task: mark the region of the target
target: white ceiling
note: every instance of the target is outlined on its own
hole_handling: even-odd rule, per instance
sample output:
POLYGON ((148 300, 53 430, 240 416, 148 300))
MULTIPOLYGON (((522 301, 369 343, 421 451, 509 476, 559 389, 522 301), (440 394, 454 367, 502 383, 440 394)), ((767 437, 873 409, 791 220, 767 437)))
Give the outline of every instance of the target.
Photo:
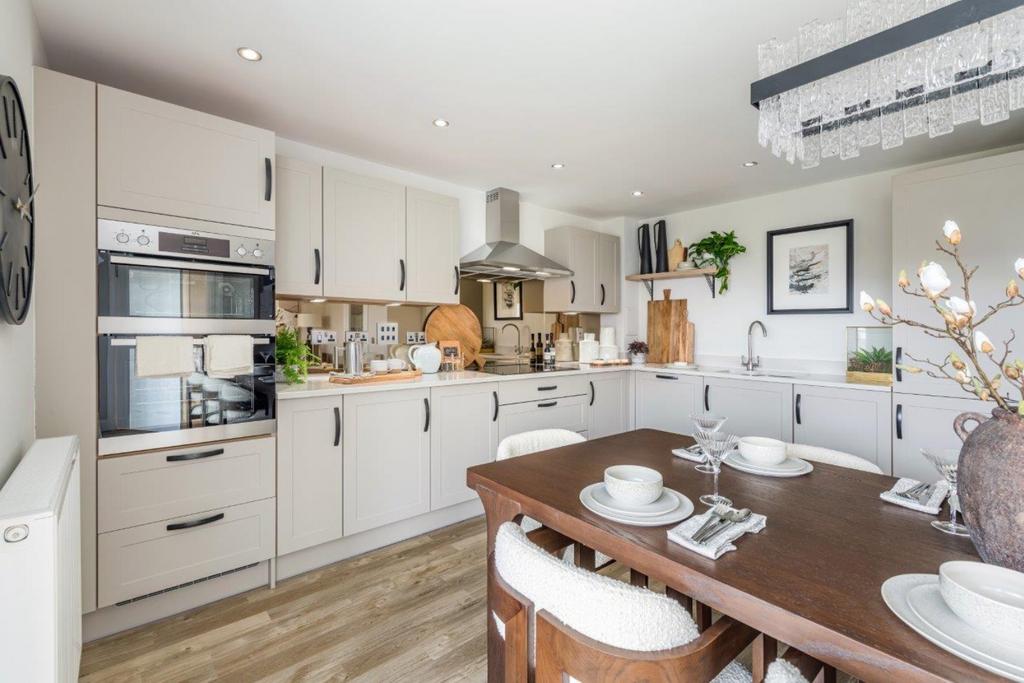
POLYGON ((1024 114, 996 126, 966 125, 942 139, 915 138, 898 150, 869 149, 856 161, 831 160, 808 172, 775 159, 756 144, 756 111, 749 103, 749 85, 756 75, 756 45, 772 36, 789 37, 807 20, 842 15, 846 0, 641 0, 433 0, 32 0, 51 68, 275 130, 279 135, 480 189, 503 185, 520 191, 525 201, 586 216, 656 215, 1024 141, 1024 114), (252 46, 263 52, 263 62, 246 63, 234 54, 238 46, 252 46), (451 128, 439 130, 430 123, 438 116, 451 120, 451 128), (761 162, 754 170, 740 166, 747 159, 761 162), (549 168, 554 161, 567 164, 561 172, 549 168), (647 193, 641 200, 630 195, 635 188, 647 193))

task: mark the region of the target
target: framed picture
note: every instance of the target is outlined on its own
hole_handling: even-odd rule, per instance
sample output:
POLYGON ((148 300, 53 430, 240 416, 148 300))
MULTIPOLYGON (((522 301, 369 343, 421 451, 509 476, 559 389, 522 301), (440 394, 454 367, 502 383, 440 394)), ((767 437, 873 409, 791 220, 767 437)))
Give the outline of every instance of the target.
POLYGON ((767 233, 767 314, 798 314, 851 313, 853 309, 853 219, 771 231, 767 233))
POLYGON ((523 320, 522 292, 522 282, 516 282, 512 283, 500 282, 493 285, 494 298, 494 320, 523 320))

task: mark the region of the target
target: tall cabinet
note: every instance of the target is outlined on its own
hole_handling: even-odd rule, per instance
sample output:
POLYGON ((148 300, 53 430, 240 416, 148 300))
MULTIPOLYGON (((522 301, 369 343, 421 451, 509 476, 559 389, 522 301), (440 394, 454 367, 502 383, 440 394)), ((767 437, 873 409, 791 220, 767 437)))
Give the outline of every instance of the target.
POLYGON ((278 197, 277 201, 276 262, 276 291, 293 295, 318 297, 324 294, 323 210, 322 193, 322 166, 279 155, 277 159, 278 197))

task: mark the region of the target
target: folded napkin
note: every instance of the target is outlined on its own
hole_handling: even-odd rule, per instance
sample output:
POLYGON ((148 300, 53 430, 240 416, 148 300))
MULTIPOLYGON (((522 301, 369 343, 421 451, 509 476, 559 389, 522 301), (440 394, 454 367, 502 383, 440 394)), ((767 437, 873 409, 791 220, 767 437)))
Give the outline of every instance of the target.
POLYGON ((205 358, 205 367, 207 375, 212 378, 227 379, 233 378, 239 375, 251 375, 254 370, 252 337, 247 335, 210 335, 205 338, 206 349, 205 358))
POLYGON ((896 494, 908 490, 922 482, 909 478, 900 478, 891 489, 880 494, 880 498, 885 501, 917 511, 934 515, 938 514, 943 501, 949 493, 949 485, 944 478, 935 483, 930 496, 923 504, 896 494))
POLYGON ((192 337, 150 336, 138 336, 136 343, 135 357, 136 363, 136 376, 140 378, 155 377, 187 377, 195 371, 195 364, 192 337))
POLYGON ((737 548, 733 542, 745 533, 759 533, 766 525, 766 516, 758 514, 751 514, 747 520, 741 523, 734 524, 704 544, 695 543, 692 539, 692 535, 712 516, 713 511, 709 510, 700 515, 693 516, 671 529, 667 533, 670 540, 690 550, 710 559, 717 559, 722 555, 737 548))
POLYGON ((694 462, 704 462, 705 458, 701 449, 700 446, 695 444, 695 445, 685 448, 678 448, 672 450, 673 455, 694 462))

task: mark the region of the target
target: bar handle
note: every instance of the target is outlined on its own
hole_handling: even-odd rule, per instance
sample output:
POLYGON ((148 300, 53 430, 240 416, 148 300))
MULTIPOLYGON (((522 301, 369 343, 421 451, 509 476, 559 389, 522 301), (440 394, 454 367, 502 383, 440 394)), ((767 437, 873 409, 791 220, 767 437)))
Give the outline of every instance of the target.
POLYGON ((593 381, 589 381, 590 391, 591 394, 589 404, 591 406, 593 406, 595 401, 596 396, 596 392, 595 387, 593 381))
POLYGON ((549 401, 551 402, 539 403, 538 402, 537 407, 542 408, 544 408, 553 407, 557 405, 557 401, 549 401))
POLYGON ((557 385, 552 385, 550 386, 542 386, 537 388, 538 391, 548 391, 557 390, 557 385))
POLYGON ((173 462, 188 461, 213 457, 224 453, 224 448, 214 450, 191 453, 166 456, 166 462, 173 462))
POLYGON ((797 426, 802 424, 801 409, 801 404, 802 394, 798 393, 796 396, 795 407, 795 417, 797 426))
POLYGON ((677 376, 671 375, 663 375, 659 374, 655 377, 659 379, 672 380, 677 380, 678 378, 677 376))
POLYGON ((896 438, 902 440, 903 438, 903 408, 902 404, 897 404, 896 411, 896 438))
POLYGON ((710 385, 705 384, 704 391, 704 406, 706 412, 710 412, 710 408, 709 395, 710 385))
POLYGON ((605 286, 602 282, 602 284, 600 284, 601 294, 601 298, 600 305, 604 305, 605 304, 606 294, 605 286))
POLYGON ((336 447, 340 445, 341 433, 341 416, 340 407, 336 406, 335 405, 334 410, 335 433, 333 445, 336 447))
POLYGON ((903 361, 903 350, 902 346, 898 346, 896 350, 895 361, 895 373, 897 382, 902 382, 902 372, 901 365, 903 361))
POLYGON ((571 293, 570 300, 570 304, 574 303, 576 294, 576 290, 574 281, 570 279, 571 293))
POLYGON ((493 415, 492 418, 492 422, 496 422, 498 418, 499 410, 499 406, 498 395, 496 391, 493 391, 492 393, 494 405, 493 415))
POLYGON ((319 248, 314 248, 315 268, 314 280, 314 284, 319 285, 321 280, 321 253, 319 248))
POLYGON ((458 266, 454 267, 455 282, 454 295, 458 295, 460 290, 460 270, 458 266))
POLYGON ((429 398, 424 398, 425 414, 425 422, 423 431, 428 433, 430 426, 431 418, 430 403, 429 398))
POLYGON ((264 200, 270 202, 272 197, 273 176, 272 167, 272 163, 270 157, 265 157, 265 187, 264 200))
POLYGON ((166 531, 173 531, 198 527, 218 521, 225 517, 224 513, 219 513, 208 517, 197 520, 186 522, 174 523, 166 525, 166 531))
POLYGON ((399 291, 404 291, 406 282, 406 265, 404 259, 399 259, 400 263, 400 284, 399 291))

